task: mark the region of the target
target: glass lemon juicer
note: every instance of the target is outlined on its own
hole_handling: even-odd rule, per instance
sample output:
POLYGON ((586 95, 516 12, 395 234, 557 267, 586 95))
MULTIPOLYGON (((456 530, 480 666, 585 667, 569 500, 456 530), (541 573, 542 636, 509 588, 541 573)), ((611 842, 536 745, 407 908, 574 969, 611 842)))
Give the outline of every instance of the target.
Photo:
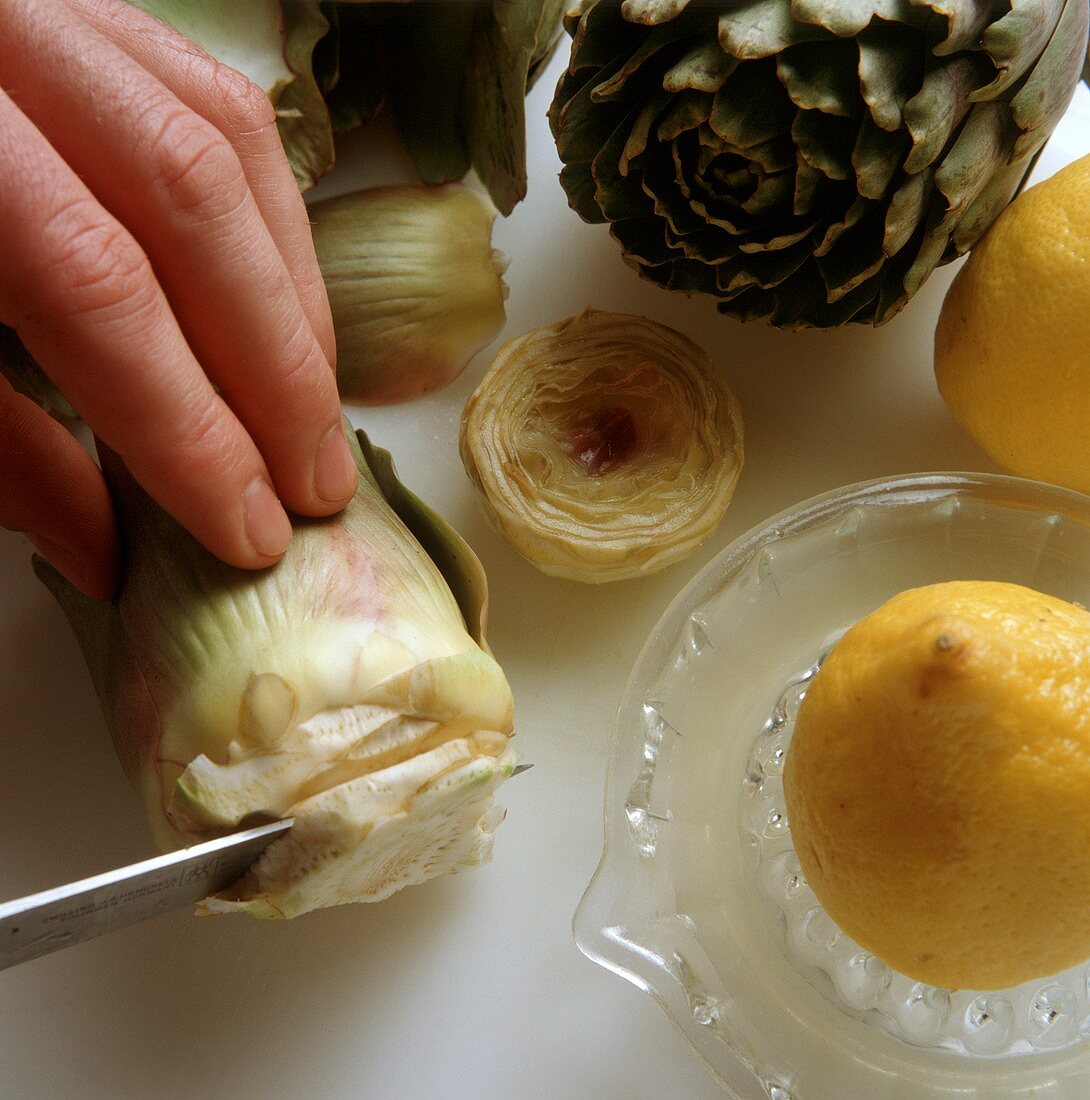
POLYGON ((929 474, 869 482, 819 496, 766 522, 725 549, 676 598, 646 644, 628 684, 614 730, 607 777, 605 851, 573 922, 576 940, 584 954, 652 994, 731 1095, 746 1100, 911 1100, 918 1098, 1086 1100, 1090 1095, 1090 966, 1084 965, 1016 988, 996 991, 946 990, 911 980, 852 942, 825 913, 798 868, 783 797, 782 769, 797 710, 822 657, 850 625, 905 588, 951 579, 992 579, 1017 583, 1090 605, 1090 498, 1041 483, 987 474, 929 474))

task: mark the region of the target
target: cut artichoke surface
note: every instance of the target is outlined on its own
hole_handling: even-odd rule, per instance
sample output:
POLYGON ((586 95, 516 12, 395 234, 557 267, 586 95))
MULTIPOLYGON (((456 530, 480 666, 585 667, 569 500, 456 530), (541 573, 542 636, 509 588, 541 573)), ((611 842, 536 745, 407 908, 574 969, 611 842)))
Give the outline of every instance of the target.
POLYGON ((996 1, 950 0, 590 0, 570 10, 565 23, 573 38, 570 66, 559 82, 550 115, 570 204, 586 221, 608 222, 628 262, 641 276, 669 289, 714 295, 721 312, 791 328, 885 322, 900 310, 937 265, 967 252, 1016 194, 1072 97, 1087 51, 1088 0, 996 1))
POLYGON ((397 481, 388 456, 359 435, 359 490, 344 512, 325 520, 296 520, 292 544, 280 564, 256 574, 234 568, 210 555, 142 492, 116 460, 104 461, 116 499, 128 557, 118 602, 88 600, 39 558, 35 567, 59 600, 78 635, 122 763, 143 797, 156 842, 165 850, 223 834, 255 820, 294 817, 294 828, 271 845, 240 883, 204 904, 204 912, 242 910, 261 917, 288 917, 330 904, 381 899, 400 887, 486 860, 501 812, 492 805, 493 790, 513 771, 511 693, 483 638, 487 594, 480 563, 461 539, 397 481))
POLYGON ((461 455, 491 525, 534 565, 552 575, 594 583, 644 576, 692 554, 719 523, 731 499, 743 460, 743 428, 740 407, 704 352, 681 334, 640 316, 589 311, 577 317, 532 331, 504 345, 463 412, 460 435, 461 455))

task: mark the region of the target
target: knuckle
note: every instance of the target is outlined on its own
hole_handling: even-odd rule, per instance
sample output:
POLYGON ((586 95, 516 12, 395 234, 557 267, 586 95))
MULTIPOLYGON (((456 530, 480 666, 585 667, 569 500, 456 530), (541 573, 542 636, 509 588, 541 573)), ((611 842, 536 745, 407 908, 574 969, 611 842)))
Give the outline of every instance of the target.
POLYGON ((175 437, 172 442, 181 452, 190 456, 220 456, 226 451, 224 435, 224 423, 216 400, 210 391, 191 394, 189 399, 181 402, 175 422, 175 437))
POLYGON ((78 200, 56 211, 45 224, 43 235, 45 261, 42 274, 46 284, 59 292, 63 307, 69 314, 141 309, 146 305, 155 284, 148 257, 119 223, 115 222, 91 201, 78 200))
POLYGON ((245 137, 275 128, 276 116, 272 104, 267 95, 256 83, 243 74, 221 62, 213 61, 211 76, 208 85, 215 109, 230 136, 245 137))
POLYGON ((332 374, 328 368, 323 354, 305 318, 300 318, 295 331, 284 343, 280 366, 276 376, 281 389, 293 403, 303 402, 309 405, 321 404, 330 397, 334 387, 332 374))
POLYGON ((247 188, 238 159, 229 143, 217 129, 198 116, 187 111, 170 113, 159 129, 151 148, 154 182, 165 191, 174 208, 205 220, 217 220, 231 216, 245 199, 247 188))

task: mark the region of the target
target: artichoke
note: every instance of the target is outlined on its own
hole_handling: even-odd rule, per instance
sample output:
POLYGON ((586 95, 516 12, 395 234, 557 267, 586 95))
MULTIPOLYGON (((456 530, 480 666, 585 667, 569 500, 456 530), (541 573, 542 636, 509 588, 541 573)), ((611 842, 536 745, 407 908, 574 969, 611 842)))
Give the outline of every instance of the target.
POLYGON ((387 106, 421 179, 427 183, 453 182, 474 169, 501 214, 507 215, 526 194, 525 135, 525 96, 558 42, 564 0, 458 0, 437 3, 415 0, 411 2, 337 3, 323 6, 335 24, 330 40, 319 48, 316 69, 328 90, 327 100, 336 129, 348 129, 387 106))
POLYGON ((644 317, 587 310, 580 316, 533 330, 505 344, 463 411, 459 441, 462 458, 490 525, 536 567, 552 575, 594 584, 648 575, 694 553, 721 520, 731 500, 743 461, 743 427, 740 406, 704 351, 681 334, 644 317))
POLYGON ((586 221, 605 222, 640 275, 669 289, 714 295, 719 311, 745 319, 764 317, 781 327, 828 327, 850 322, 881 324, 900 310, 936 266, 968 251, 1018 191, 1072 95, 1087 53, 1087 0, 1033 0, 980 3, 975 0, 590 0, 565 16, 573 40, 570 65, 559 81, 549 118, 564 167, 560 176, 572 206, 586 221))
POLYGON ((87 599, 46 563, 35 558, 36 569, 60 602, 80 641, 122 763, 144 801, 154 837, 163 850, 184 846, 262 819, 294 817, 294 827, 270 846, 236 886, 204 903, 204 912, 242 910, 259 917, 290 917, 325 905, 381 899, 400 887, 486 860, 502 810, 492 805, 492 792, 512 770, 512 700, 506 679, 484 644, 485 585, 480 563, 456 534, 399 483, 386 453, 372 448, 361 432, 355 454, 360 475, 358 493, 341 514, 324 520, 298 520, 290 550, 277 565, 258 574, 235 569, 215 559, 148 498, 112 455, 103 456, 126 544, 126 568, 117 603, 87 599))

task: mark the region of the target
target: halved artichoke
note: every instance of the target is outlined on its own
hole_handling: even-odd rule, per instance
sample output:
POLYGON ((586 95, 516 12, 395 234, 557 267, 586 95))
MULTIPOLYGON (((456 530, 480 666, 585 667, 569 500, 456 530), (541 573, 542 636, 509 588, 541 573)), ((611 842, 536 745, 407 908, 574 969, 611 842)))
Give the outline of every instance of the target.
POLYGON ((743 461, 743 428, 740 406, 705 353, 680 333, 643 317, 587 310, 580 316, 532 331, 504 345, 463 411, 460 434, 461 456, 491 525, 533 564, 548 574, 593 583, 624 579, 650 574, 692 554, 719 523, 731 499, 743 461))
POLYGON ((465 542, 398 482, 388 456, 360 434, 356 457, 360 476, 357 494, 343 512, 326 520, 296 520, 292 546, 279 564, 258 574, 236 569, 215 559, 144 494, 116 459, 104 456, 126 543, 125 572, 117 603, 98 603, 82 595, 45 562, 35 558, 36 570, 57 597, 79 638, 122 763, 143 798, 155 840, 165 850, 220 835, 257 820, 294 816, 295 826, 270 846, 236 887, 204 903, 205 912, 242 910, 259 917, 291 917, 315 908, 352 901, 380 900, 398 888, 487 860, 502 811, 492 805, 492 792, 513 769, 511 693, 483 638, 487 591, 481 566, 465 542))

